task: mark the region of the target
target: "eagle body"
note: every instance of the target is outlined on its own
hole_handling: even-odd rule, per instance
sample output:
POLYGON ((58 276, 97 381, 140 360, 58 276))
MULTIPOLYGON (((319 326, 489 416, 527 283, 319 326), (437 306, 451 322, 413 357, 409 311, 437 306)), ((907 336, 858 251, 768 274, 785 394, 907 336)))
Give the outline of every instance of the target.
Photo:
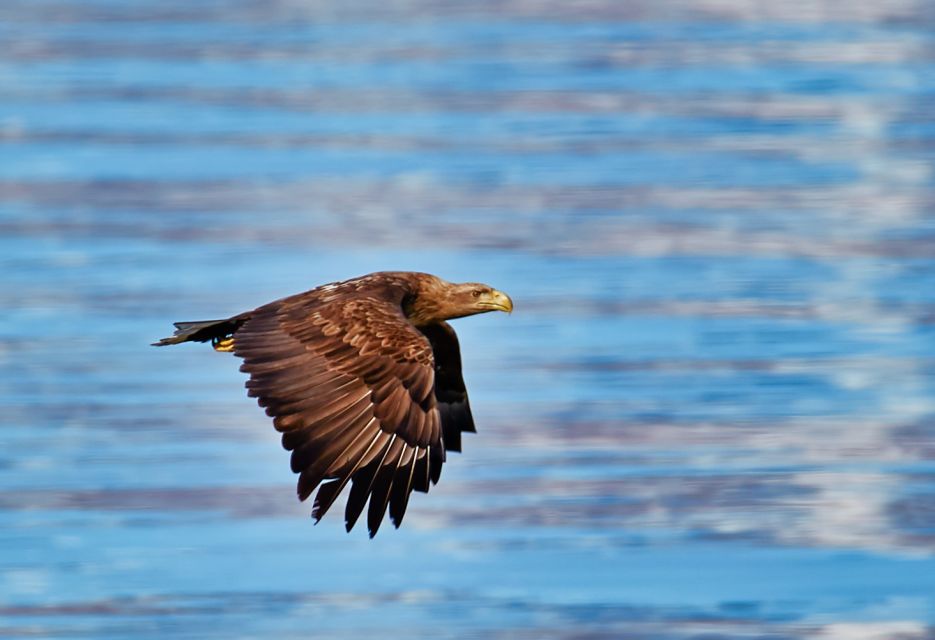
POLYGON ((509 296, 481 283, 452 284, 430 274, 410 272, 379 272, 290 296, 224 320, 175 323, 176 333, 155 343, 157 347, 184 342, 210 342, 217 351, 230 351, 244 360, 240 370, 250 375, 245 387, 271 418, 291 456, 292 471, 299 474, 297 493, 303 501, 318 487, 311 514, 318 522, 347 484, 351 484, 345 511, 345 526, 349 532, 366 507, 369 536, 374 537, 388 509, 394 526, 401 525, 412 490, 426 492, 438 479, 448 450, 461 451, 461 433, 475 430, 462 373, 458 338, 446 320, 497 310, 513 311, 509 296))

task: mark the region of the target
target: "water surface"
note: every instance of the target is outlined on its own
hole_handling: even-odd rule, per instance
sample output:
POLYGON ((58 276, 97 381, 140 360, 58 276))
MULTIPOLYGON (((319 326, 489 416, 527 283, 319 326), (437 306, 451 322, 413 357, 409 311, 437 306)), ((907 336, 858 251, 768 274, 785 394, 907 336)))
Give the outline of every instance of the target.
POLYGON ((0 637, 189 638, 343 637, 735 639, 926 639, 935 637, 935 260, 935 14, 925 2, 846 3, 688 2, 434 2, 422 0, 359 3, 6 0, 0 6, 0 472, 0 637), (202 347, 148 348, 178 320, 222 317, 318 284, 383 269, 410 269, 490 283, 512 294, 517 312, 457 321, 478 430, 447 463, 439 486, 412 499, 403 529, 344 534, 339 507, 316 527, 299 502, 277 434, 243 389, 235 358, 202 347))

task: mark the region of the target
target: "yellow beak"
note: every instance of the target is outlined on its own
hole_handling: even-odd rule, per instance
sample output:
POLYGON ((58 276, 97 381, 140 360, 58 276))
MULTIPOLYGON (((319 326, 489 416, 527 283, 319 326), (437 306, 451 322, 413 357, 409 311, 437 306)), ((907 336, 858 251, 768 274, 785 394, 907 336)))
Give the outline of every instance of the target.
POLYGON ((492 308, 509 313, 511 313, 513 309, 513 304, 511 298, 506 294, 498 290, 493 290, 490 295, 490 304, 492 308))

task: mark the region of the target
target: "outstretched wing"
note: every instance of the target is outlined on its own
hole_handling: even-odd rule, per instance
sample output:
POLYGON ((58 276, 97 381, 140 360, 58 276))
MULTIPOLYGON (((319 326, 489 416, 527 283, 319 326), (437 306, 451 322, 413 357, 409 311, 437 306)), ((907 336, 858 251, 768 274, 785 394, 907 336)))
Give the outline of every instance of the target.
POLYGON ((435 364, 435 395, 441 420, 445 450, 461 452, 461 432, 476 432, 463 378, 459 344, 457 336, 453 328, 446 321, 420 328, 421 332, 429 339, 434 354, 435 364))
POLYGON ((337 296, 325 299, 300 297, 279 301, 256 310, 234 335, 234 353, 244 359, 241 370, 249 374, 248 395, 256 397, 282 435, 283 446, 292 452, 292 470, 300 474, 297 491, 303 501, 319 486, 312 512, 317 521, 324 515, 350 480, 353 484, 346 506, 345 523, 348 531, 353 527, 369 498, 368 527, 371 537, 376 534, 388 507, 395 527, 401 524, 412 489, 426 492, 438 479, 444 458, 442 419, 436 400, 434 361, 431 342, 405 319, 399 306, 374 297, 337 296))

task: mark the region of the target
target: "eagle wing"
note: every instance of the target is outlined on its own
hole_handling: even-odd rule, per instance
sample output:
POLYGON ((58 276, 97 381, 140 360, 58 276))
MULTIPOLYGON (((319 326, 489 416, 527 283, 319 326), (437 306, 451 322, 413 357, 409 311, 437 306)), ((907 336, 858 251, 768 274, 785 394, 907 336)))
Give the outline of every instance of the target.
MULTIPOLYGON (((283 446, 292 452, 291 467, 299 475, 297 493, 303 501, 319 486, 311 515, 319 521, 349 481, 353 482, 347 503, 344 523, 350 532, 369 500, 367 523, 370 536, 375 536, 387 509, 396 528, 401 524, 412 489, 425 492, 438 480, 445 457, 443 419, 435 393, 435 364, 430 333, 428 337, 407 321, 399 304, 371 296, 344 296, 318 297, 305 295, 272 303, 253 312, 234 335, 233 352, 244 359, 241 370, 249 374, 248 395, 256 397, 282 435, 283 446)), ((459 357, 457 379, 461 378, 459 357)))
POLYGON ((442 427, 444 446, 446 450, 461 452, 461 432, 476 432, 463 378, 459 342, 454 330, 446 321, 419 328, 421 332, 430 340, 435 361, 435 394, 442 427))

